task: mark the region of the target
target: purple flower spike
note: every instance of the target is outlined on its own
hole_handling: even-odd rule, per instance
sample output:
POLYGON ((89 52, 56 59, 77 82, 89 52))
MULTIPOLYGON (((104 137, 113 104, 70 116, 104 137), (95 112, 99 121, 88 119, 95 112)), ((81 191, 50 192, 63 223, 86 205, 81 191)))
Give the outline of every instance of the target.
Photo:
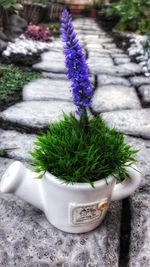
POLYGON ((81 115, 83 110, 92 106, 91 99, 92 101, 93 94, 93 90, 90 81, 89 76, 89 72, 84 55, 83 54, 82 49, 78 42, 78 40, 76 37, 76 33, 74 32, 74 28, 72 22, 72 18, 68 11, 64 10, 62 13, 61 22, 61 26, 62 40, 65 44, 64 48, 64 52, 66 59, 65 63, 68 71, 68 78, 73 81, 72 82, 73 98, 74 103, 77 107, 77 113, 79 116, 81 115))

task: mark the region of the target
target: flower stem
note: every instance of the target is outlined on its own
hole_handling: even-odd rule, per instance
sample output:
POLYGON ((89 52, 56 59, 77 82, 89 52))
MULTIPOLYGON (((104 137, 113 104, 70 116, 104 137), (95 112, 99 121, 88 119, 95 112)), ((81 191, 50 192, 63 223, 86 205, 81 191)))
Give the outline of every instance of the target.
POLYGON ((83 106, 82 111, 80 118, 80 120, 81 130, 82 128, 86 136, 88 134, 89 130, 89 125, 87 111, 85 107, 84 108, 83 106))

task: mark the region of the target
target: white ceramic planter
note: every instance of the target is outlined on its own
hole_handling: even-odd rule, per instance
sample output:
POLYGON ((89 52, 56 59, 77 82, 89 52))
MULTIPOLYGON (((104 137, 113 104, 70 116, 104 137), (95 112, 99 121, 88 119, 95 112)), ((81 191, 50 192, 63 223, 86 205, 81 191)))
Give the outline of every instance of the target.
POLYGON ((107 184, 105 179, 95 182, 95 188, 92 188, 91 185, 84 183, 77 183, 73 185, 67 185, 49 173, 46 173, 44 178, 39 180, 34 178, 37 178, 37 173, 32 172, 24 167, 22 163, 18 162, 14 162, 8 169, 2 178, 0 186, 1 193, 14 193, 21 198, 40 209, 44 212, 49 222, 59 229, 66 232, 73 233, 82 233, 90 231, 97 227, 102 221, 108 209, 110 202, 114 200, 118 200, 126 197, 133 193, 140 183, 141 177, 140 173, 135 168, 129 167, 127 168, 130 178, 126 178, 124 182, 120 184, 116 184, 116 181, 112 175, 107 178, 107 184))

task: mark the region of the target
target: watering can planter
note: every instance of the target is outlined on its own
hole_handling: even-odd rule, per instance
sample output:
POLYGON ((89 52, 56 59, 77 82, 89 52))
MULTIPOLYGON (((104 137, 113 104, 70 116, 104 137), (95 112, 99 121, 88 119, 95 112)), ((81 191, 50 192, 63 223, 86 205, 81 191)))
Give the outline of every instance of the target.
POLYGON ((95 188, 92 188, 90 184, 86 183, 66 184, 51 174, 47 172, 43 179, 35 179, 37 174, 25 168, 21 162, 17 161, 10 165, 10 166, 5 173, 2 178, 0 186, 0 191, 4 193, 13 193, 34 206, 42 210, 45 214, 49 222, 57 228, 65 232, 72 233, 82 233, 90 231, 96 228, 102 221, 108 209, 110 202, 113 201, 122 199, 133 193, 138 186, 141 180, 141 175, 135 166, 127 167, 129 175, 122 183, 116 184, 116 179, 112 176, 107 177, 107 184, 105 179, 94 182, 95 188))

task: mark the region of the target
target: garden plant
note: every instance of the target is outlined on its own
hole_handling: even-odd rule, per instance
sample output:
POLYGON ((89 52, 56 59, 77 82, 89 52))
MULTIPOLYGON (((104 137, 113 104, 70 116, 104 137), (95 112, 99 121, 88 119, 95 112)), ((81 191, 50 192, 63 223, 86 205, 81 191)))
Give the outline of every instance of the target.
POLYGON ((92 230, 99 226, 105 216, 109 206, 110 202, 122 199, 133 193, 140 183, 141 176, 134 164, 135 160, 134 156, 137 151, 133 150, 130 146, 125 143, 123 134, 118 132, 114 129, 109 129, 101 117, 89 115, 92 107, 93 89, 90 81, 88 68, 85 58, 73 27, 71 15, 65 9, 62 14, 61 31, 64 44, 64 52, 66 59, 67 76, 72 82, 72 89, 73 101, 77 111, 68 115, 64 115, 62 119, 50 125, 47 133, 39 136, 35 143, 35 147, 32 153, 33 158, 32 165, 35 166, 35 171, 28 170, 21 162, 14 162, 2 177, 0 190, 4 193, 13 193, 40 209, 44 212, 49 222, 60 230, 70 233, 84 233, 92 230))
POLYGON ((6 106, 16 101, 20 95, 20 91, 23 86, 30 81, 39 77, 41 76, 39 74, 34 72, 30 73, 26 71, 24 71, 13 65, 9 65, 9 66, 4 64, 0 64, 0 105, 2 110, 5 106, 6 106))
POLYGON ((105 12, 107 18, 112 19, 116 19, 117 16, 118 18, 118 22, 116 26, 119 30, 128 31, 132 31, 140 33, 147 33, 150 29, 150 12, 149 14, 150 6, 150 1, 148 0, 121 0, 104 7, 104 14, 105 12))
POLYGON ((93 89, 90 82, 88 68, 81 48, 79 44, 71 21, 71 17, 67 11, 64 11, 62 15, 62 25, 61 29, 62 35, 62 41, 65 43, 64 48, 64 52, 66 59, 66 68, 69 70, 67 76, 72 82, 73 101, 76 107, 76 114, 65 115, 61 121, 50 125, 47 133, 38 137, 35 149, 32 153, 33 159, 33 165, 37 167, 35 170, 39 173, 39 177, 43 177, 44 173, 48 171, 49 172, 67 183, 85 182, 90 183, 94 188, 94 182, 98 180, 106 178, 110 175, 114 175, 119 182, 123 180, 127 175, 126 166, 129 166, 135 162, 134 154, 138 151, 134 151, 130 146, 125 143, 123 134, 118 132, 114 129, 109 129, 100 116, 93 117, 89 114, 89 110, 92 106, 93 89))
POLYGON ((22 10, 23 6, 20 4, 18 0, 1 0, 0 2, 0 6, 4 8, 6 10, 22 10))

